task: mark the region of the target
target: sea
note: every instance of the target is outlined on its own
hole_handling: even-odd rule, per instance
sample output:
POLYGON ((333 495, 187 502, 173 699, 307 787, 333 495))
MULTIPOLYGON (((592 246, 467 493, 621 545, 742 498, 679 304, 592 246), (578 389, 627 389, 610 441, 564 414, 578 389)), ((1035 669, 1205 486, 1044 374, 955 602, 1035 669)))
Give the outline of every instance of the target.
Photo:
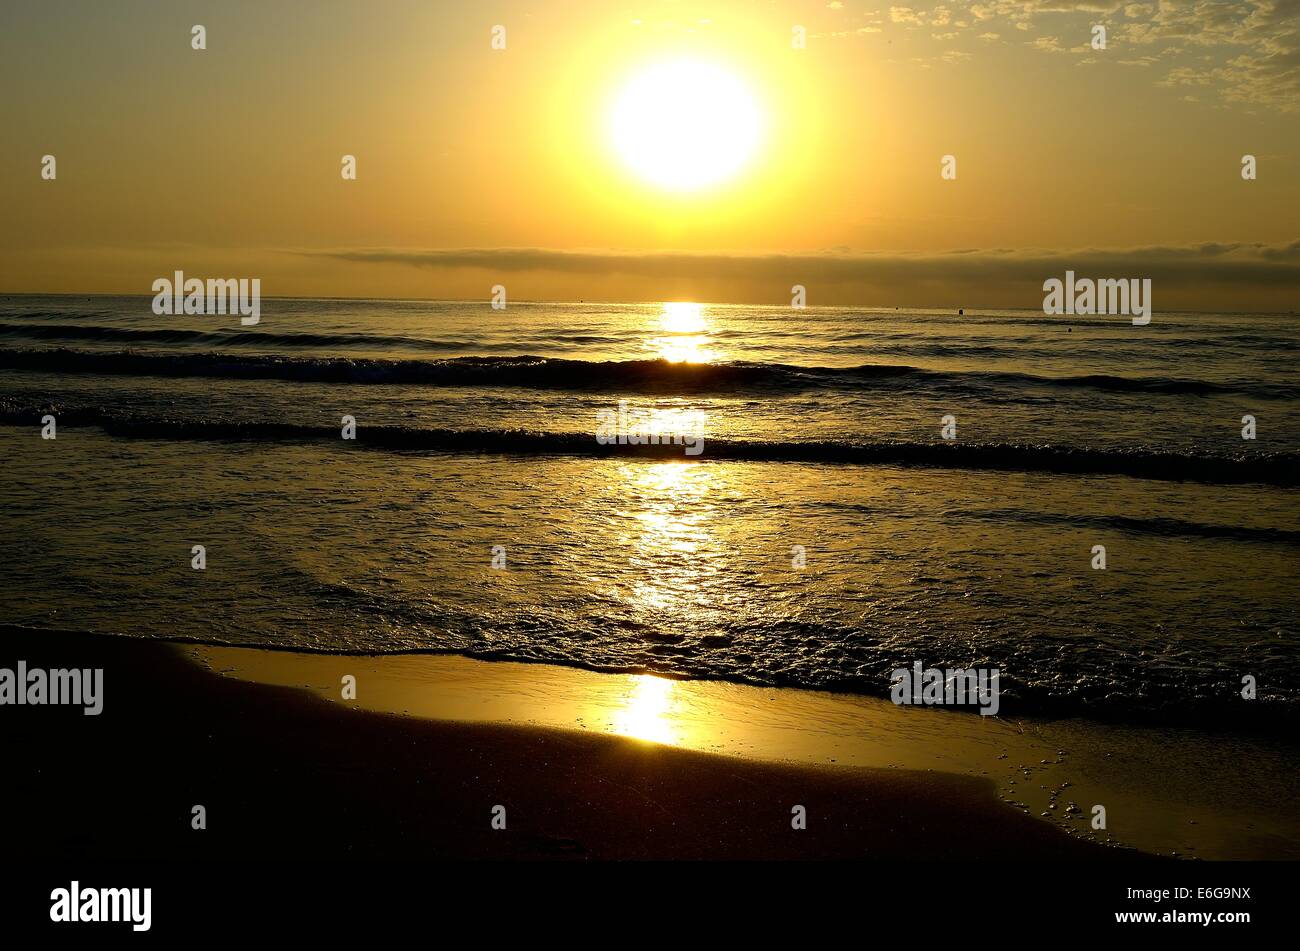
POLYGON ((1294 314, 1159 313, 1144 327, 1118 316, 1048 316, 1035 311, 755 307, 705 303, 520 302, 263 298, 256 326, 227 315, 155 315, 149 296, 0 296, 1 621, 22 627, 317 652, 433 652, 888 696, 894 668, 998 668, 1004 713, 1268 729, 1295 726, 1300 705, 1300 319, 1294 314), (597 440, 610 419, 639 419, 643 433, 690 435, 687 440, 597 440))

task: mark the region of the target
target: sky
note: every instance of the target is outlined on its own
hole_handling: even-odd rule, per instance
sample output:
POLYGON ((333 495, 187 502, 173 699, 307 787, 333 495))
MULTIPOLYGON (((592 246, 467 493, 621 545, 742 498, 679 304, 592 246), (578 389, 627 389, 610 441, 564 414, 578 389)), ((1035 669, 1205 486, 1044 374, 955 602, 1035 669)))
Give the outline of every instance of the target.
POLYGON ((500 283, 513 299, 692 300, 785 304, 800 283, 810 305, 1039 307, 1048 277, 1151 278, 1156 309, 1296 310, 1300 292, 1300 0, 1123 3, 1106 0, 992 0, 904 6, 873 2, 694 2, 690 0, 432 3, 427 0, 13 2, 0 5, 0 216, 0 292, 148 293, 159 276, 260 277, 263 295, 483 299, 500 283), (761 120, 760 140, 733 175, 696 190, 667 189, 630 166, 611 130, 630 83, 668 62, 701 63, 735 81, 761 120), (341 177, 342 155, 356 156, 356 180, 341 177), (207 49, 191 48, 193 25, 204 25, 207 49), (1242 156, 1255 156, 1257 178, 1242 179, 1242 156), (43 156, 56 156, 56 179, 42 179, 43 156), (941 176, 943 156, 954 156, 956 178, 941 176), (1094 49, 1094 26, 1106 27, 1105 49, 1094 49), (505 49, 492 48, 495 27, 504 26, 505 49))

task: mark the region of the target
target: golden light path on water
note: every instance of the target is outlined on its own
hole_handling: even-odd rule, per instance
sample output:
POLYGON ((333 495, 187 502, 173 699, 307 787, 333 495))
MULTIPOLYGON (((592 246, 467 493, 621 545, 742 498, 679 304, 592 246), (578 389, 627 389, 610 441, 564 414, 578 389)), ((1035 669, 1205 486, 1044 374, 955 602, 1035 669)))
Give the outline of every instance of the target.
POLYGON ((650 617, 664 618, 680 617, 693 606, 706 607, 705 585, 718 568, 714 562, 722 556, 721 543, 710 523, 716 506, 712 497, 718 485, 719 474, 711 468, 675 462, 651 464, 629 463, 620 474, 628 488, 628 500, 635 500, 636 508, 627 510, 628 530, 621 543, 629 553, 632 583, 628 599, 650 617))
MULTIPOLYGON (((626 465, 621 475, 645 507, 632 515, 641 528, 640 538, 633 540, 634 562, 647 569, 632 590, 630 599, 648 611, 661 612, 705 596, 701 582, 701 560, 707 560, 718 542, 707 529, 715 473, 707 468, 671 463, 626 465)), ((676 681, 652 675, 631 675, 608 721, 610 731, 630 738, 675 745, 683 742, 676 681)), ((658 315, 659 333, 646 341, 659 357, 669 362, 707 363, 717 358, 710 350, 709 324, 704 305, 694 302, 664 302, 658 315)), ((673 413, 655 412, 655 426, 671 432, 673 413)))
POLYGON ((708 334, 709 325, 703 304, 691 302, 669 302, 663 304, 659 319, 659 336, 652 337, 648 342, 661 359, 676 363, 680 362, 703 363, 710 362, 717 358, 708 348, 710 341, 708 334))
POLYGON ((676 702, 674 681, 651 675, 633 675, 631 683, 623 699, 623 706, 615 711, 611 719, 611 732, 633 738, 660 743, 677 745, 679 741, 678 731, 681 725, 675 714, 676 702))
MULTIPOLYGON (((640 579, 633 586, 628 598, 649 615, 660 617, 679 615, 683 607, 709 599, 705 581, 716 569, 715 560, 721 557, 720 540, 709 526, 718 485, 716 469, 667 461, 659 464, 628 464, 620 474, 643 508, 631 514, 638 531, 628 538, 640 579)), ((681 743, 684 723, 679 706, 676 681, 652 675, 633 675, 610 719, 610 732, 642 740, 676 745, 681 743)), ((688 312, 679 316, 684 323, 699 315, 688 312)))
MULTIPOLYGON (((648 611, 661 612, 703 596, 700 581, 700 557, 707 557, 716 542, 706 527, 712 506, 709 498, 715 474, 707 468, 671 463, 627 465, 620 474, 644 508, 627 514, 639 528, 639 537, 630 540, 635 562, 648 569, 630 593, 630 599, 648 611)), ((606 708, 609 732, 646 741, 677 745, 683 741, 676 681, 652 675, 629 675, 617 701, 606 708)), ((707 363, 717 358, 709 349, 709 324, 703 304, 692 302, 665 302, 658 316, 657 334, 646 341, 660 358, 672 362, 707 363)), ((655 411, 652 429, 673 431, 674 412, 655 411)))

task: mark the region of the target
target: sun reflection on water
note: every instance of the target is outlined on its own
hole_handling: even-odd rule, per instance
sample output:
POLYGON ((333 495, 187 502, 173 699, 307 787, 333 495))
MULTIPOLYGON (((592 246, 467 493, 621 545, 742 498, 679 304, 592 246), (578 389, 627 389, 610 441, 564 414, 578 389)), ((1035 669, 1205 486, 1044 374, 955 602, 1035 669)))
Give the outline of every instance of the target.
POLYGON ((677 727, 670 717, 676 706, 674 681, 650 675, 638 675, 633 677, 631 686, 625 698, 625 706, 614 714, 611 730, 620 735, 666 744, 676 744, 679 740, 677 727))
POLYGON ((715 356, 707 349, 710 342, 708 334, 709 324, 702 304, 691 302, 669 302, 662 305, 659 321, 660 336, 653 337, 647 342, 660 358, 672 362, 687 362, 694 363, 711 362, 715 356))
MULTIPOLYGON (((622 463, 615 480, 622 488, 619 513, 624 532, 612 542, 627 555, 627 576, 620 595, 639 622, 637 635, 662 646, 690 641, 703 613, 712 609, 713 585, 725 555, 724 541, 716 534, 717 496, 728 488, 721 468, 677 462, 647 463, 641 461, 622 463)), ((629 676, 619 695, 620 708, 609 717, 609 729, 618 734, 664 744, 681 745, 693 731, 684 717, 684 699, 676 681, 652 675, 629 676)))
POLYGON ((663 304, 660 320, 662 329, 667 333, 694 334, 703 332, 708 328, 703 313, 703 305, 691 302, 671 302, 663 304))
POLYGON ((709 609, 709 587, 723 558, 722 541, 716 534, 716 502, 713 497, 718 489, 718 474, 715 468, 668 461, 660 464, 631 463, 623 470, 630 498, 624 513, 628 530, 620 541, 628 552, 627 604, 645 614, 646 623, 668 639, 681 635, 693 612, 709 609))

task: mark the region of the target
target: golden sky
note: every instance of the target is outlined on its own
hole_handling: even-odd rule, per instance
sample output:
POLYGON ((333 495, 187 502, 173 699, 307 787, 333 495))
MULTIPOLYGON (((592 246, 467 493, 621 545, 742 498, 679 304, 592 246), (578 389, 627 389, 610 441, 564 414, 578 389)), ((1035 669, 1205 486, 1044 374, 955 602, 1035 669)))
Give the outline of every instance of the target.
MULTIPOLYGON (((486 298, 498 282, 516 299, 689 299, 784 304, 795 282, 808 286, 808 304, 1038 307, 1042 281, 1070 269, 1097 277, 1152 277, 1157 308, 1296 309, 1300 279, 1300 1, 1144 3, 996 0, 903 6, 872 2, 488 2, 222 2, 7 2, 0 11, 3 147, 0 151, 0 291, 147 293, 158 276, 261 277, 264 295, 486 298), (630 83, 680 61, 728 77, 759 117, 758 142, 733 174, 694 191, 666 188, 629 164, 612 130, 630 83), (42 155, 56 156, 57 179, 41 180, 42 155), (342 155, 356 155, 357 180, 341 178, 342 155), (1243 181, 1241 160, 1254 154, 1259 178, 1243 181), (192 25, 205 26, 207 49, 191 49, 192 25), (956 179, 940 177, 942 156, 956 156, 956 179), (1092 48, 1094 25, 1106 26, 1106 49, 1092 48), (505 49, 492 49, 495 25, 505 26, 505 49)), ((704 103, 714 91, 706 73, 686 73, 704 103)), ((731 110, 708 131, 734 142, 731 110)))

